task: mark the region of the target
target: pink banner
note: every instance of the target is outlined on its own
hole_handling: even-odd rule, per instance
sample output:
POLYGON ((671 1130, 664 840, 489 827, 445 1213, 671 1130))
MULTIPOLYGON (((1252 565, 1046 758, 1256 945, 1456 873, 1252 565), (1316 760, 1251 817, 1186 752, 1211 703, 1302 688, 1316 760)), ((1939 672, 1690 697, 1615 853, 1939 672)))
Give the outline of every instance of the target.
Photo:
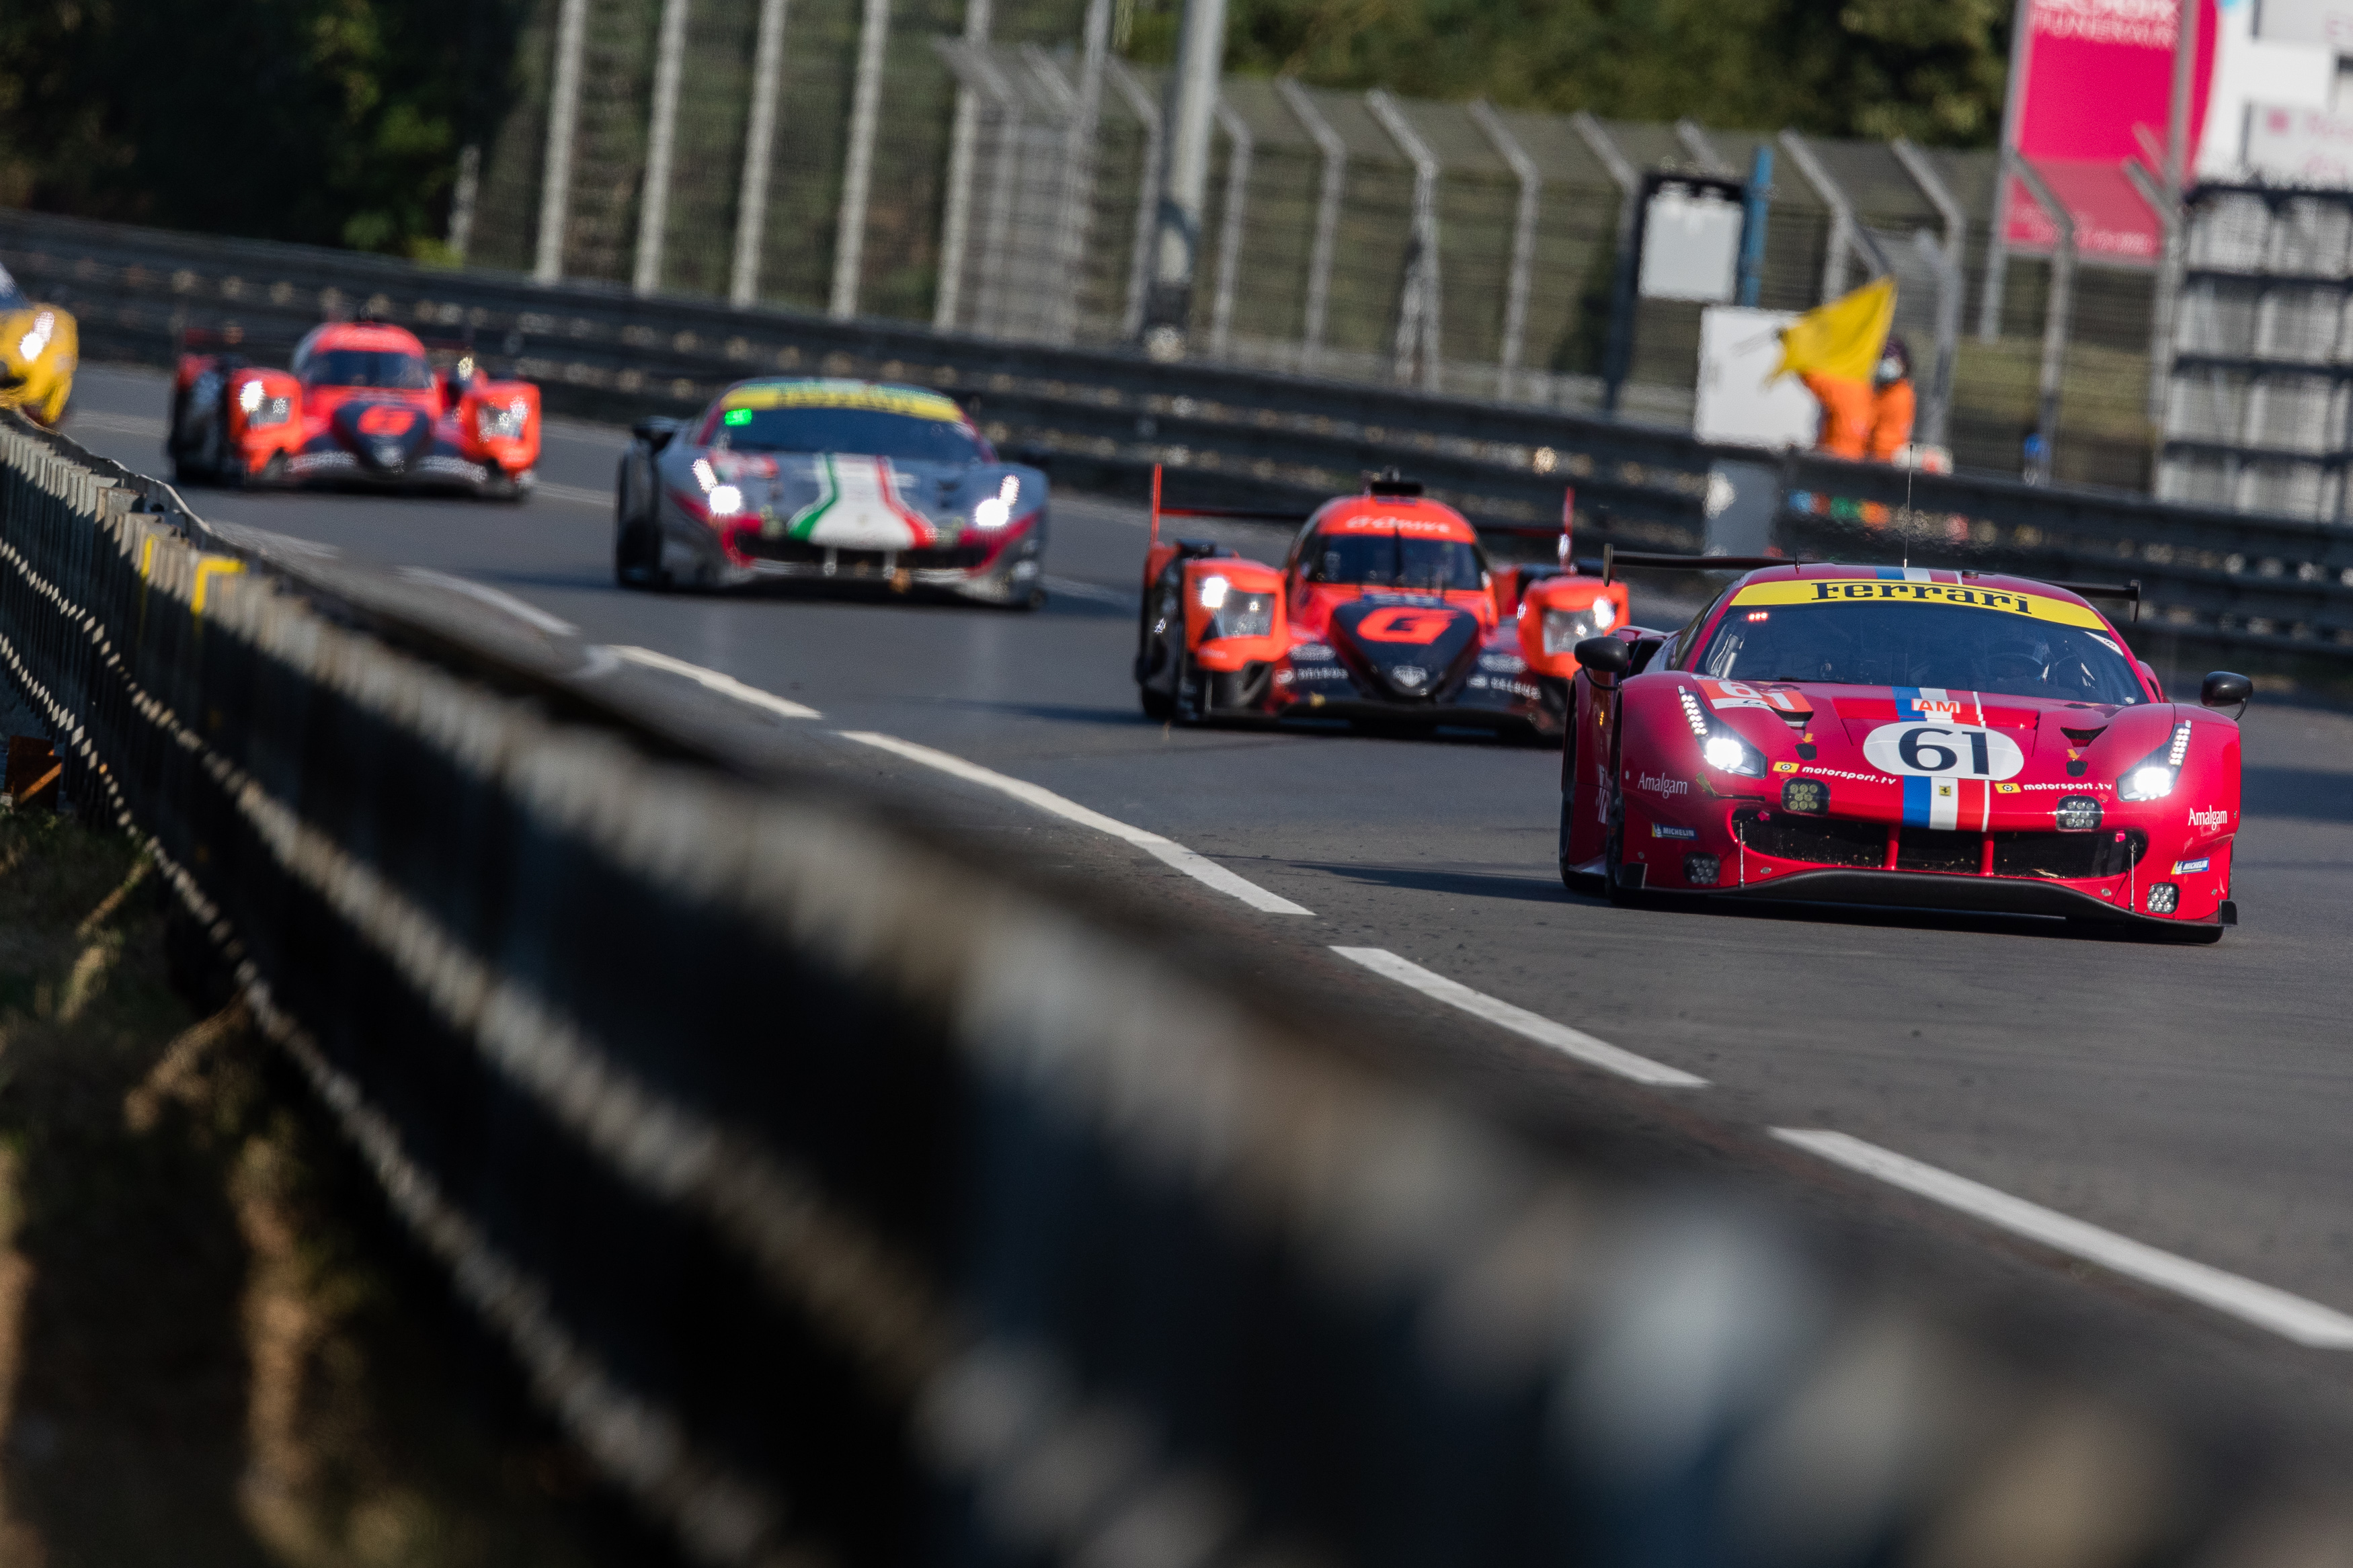
MULTIPOLYGON (((2158 221, 2121 171, 2122 161, 2149 157, 2135 127, 2141 125, 2161 148, 2169 119, 2178 0, 2032 0, 2028 38, 2021 60, 2026 93, 2018 118, 2016 150, 2031 161, 2075 220, 2080 252, 2120 262, 2155 263, 2159 250, 2158 221)), ((2047 252, 2056 242, 2056 226, 2020 183, 2009 182, 2005 238, 2015 248, 2047 252)), ((2199 0, 2200 37, 2193 76, 2190 164, 2203 123, 2217 37, 2216 0, 2199 0)))

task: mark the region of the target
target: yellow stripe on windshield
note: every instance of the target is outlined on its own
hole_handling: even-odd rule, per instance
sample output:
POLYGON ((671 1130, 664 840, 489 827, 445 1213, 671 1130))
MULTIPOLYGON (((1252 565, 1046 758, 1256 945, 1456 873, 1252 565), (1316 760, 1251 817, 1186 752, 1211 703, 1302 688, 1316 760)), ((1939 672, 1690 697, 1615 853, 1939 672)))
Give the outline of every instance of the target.
POLYGON ((2043 595, 1993 589, 1971 584, 1868 579, 1805 578, 1757 583, 1739 589, 1733 600, 1735 605, 1787 605, 1859 602, 1916 603, 1987 609, 2041 620, 2098 630, 2105 625, 2095 613, 2084 605, 2043 595))
POLYGON ((889 413, 944 422, 961 422, 964 411, 951 399, 935 394, 868 385, 853 382, 820 382, 752 384, 731 391, 723 401, 722 408, 759 410, 792 408, 845 409, 889 413))

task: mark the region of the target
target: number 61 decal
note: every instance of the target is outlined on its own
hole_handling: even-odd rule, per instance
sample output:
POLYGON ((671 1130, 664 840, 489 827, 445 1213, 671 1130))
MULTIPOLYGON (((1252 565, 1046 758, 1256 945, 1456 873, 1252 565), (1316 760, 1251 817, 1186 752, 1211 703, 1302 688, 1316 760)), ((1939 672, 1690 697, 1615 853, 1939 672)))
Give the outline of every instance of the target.
POLYGON ((1873 766, 1888 774, 2009 780, 2025 765, 2021 749, 2008 733, 1982 727, 1913 722, 1879 725, 1863 741, 1864 756, 1873 766))

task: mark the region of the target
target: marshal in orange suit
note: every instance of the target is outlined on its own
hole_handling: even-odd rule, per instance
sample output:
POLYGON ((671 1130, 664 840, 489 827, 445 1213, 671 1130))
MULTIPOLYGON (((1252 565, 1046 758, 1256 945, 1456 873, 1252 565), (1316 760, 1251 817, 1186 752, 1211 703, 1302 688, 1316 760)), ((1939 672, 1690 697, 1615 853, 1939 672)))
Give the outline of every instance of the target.
POLYGON ((1822 413, 1816 449, 1848 458, 1892 462, 1911 438, 1916 409, 1909 353, 1902 339, 1891 336, 1885 342, 1869 383, 1815 370, 1801 373, 1800 380, 1821 405, 1822 413))

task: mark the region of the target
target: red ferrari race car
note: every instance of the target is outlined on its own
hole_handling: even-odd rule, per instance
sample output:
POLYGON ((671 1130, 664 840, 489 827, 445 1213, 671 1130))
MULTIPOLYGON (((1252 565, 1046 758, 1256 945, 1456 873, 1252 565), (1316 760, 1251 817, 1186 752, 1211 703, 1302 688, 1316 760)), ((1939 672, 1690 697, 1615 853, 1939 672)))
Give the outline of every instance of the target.
POLYGON ((235 354, 185 353, 180 357, 166 447, 178 483, 197 480, 259 486, 327 484, 414 489, 458 489, 493 499, 519 500, 530 493, 540 447, 540 395, 530 383, 490 379, 468 352, 446 372, 436 372, 419 338, 397 326, 363 321, 323 324, 301 341, 289 372, 252 365, 235 354))
POLYGON ((1223 545, 1159 539, 1162 516, 1297 521, 1284 514, 1221 508, 1162 509, 1157 472, 1134 675, 1145 713, 1178 721, 1311 719, 1419 728, 1447 725, 1550 735, 1561 733, 1577 645, 1627 620, 1627 588, 1575 574, 1562 531, 1561 565, 1492 565, 1465 518, 1391 471, 1370 479, 1363 494, 1329 500, 1304 521, 1281 569, 1241 558, 1223 545))
POLYGON ((1572 732, 1565 747, 1559 861, 1567 885, 1626 900, 1647 891, 2030 913, 2141 924, 2210 942, 2235 921, 2231 864, 2242 799, 2238 715, 2252 692, 2247 678, 2221 671, 2206 676, 2199 706, 2173 702, 2085 595, 2137 598, 2137 584, 2109 588, 1955 571, 1619 555, 1607 565, 1753 568, 1677 634, 1623 627, 1579 645, 1572 732))

